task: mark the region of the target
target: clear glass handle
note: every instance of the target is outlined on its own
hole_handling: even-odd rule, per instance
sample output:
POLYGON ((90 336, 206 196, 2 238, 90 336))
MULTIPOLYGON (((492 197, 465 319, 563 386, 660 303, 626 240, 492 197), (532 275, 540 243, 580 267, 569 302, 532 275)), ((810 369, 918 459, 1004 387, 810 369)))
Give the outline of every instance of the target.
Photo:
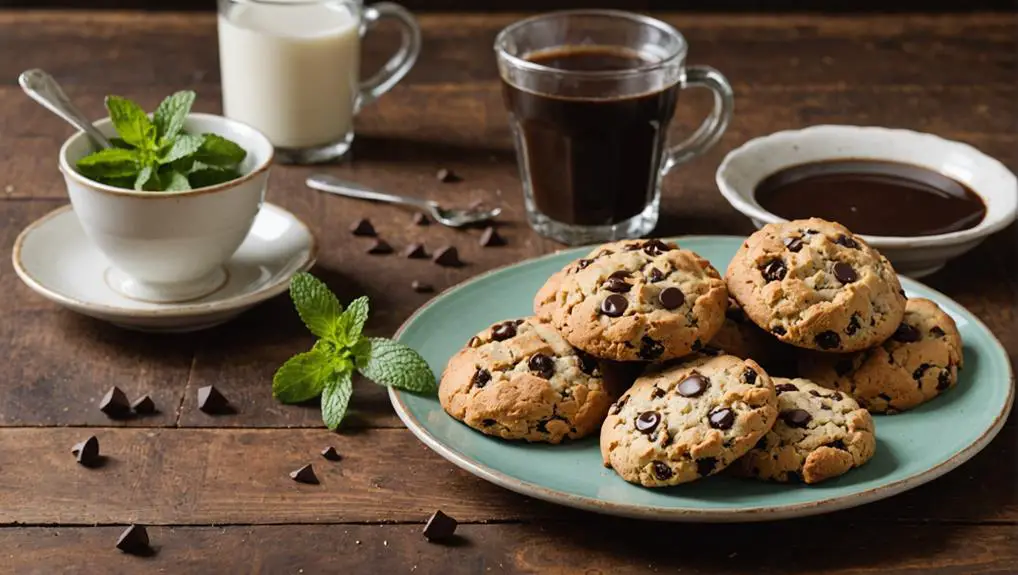
POLYGON ((362 37, 381 20, 385 18, 392 18, 400 24, 401 32, 401 45, 397 52, 371 77, 361 83, 359 96, 356 105, 356 111, 372 103, 398 83, 412 68, 421 50, 421 35, 419 26, 411 13, 397 3, 381 2, 366 7, 363 12, 361 33, 362 37))
POLYGON ((668 149, 662 167, 662 175, 671 170, 674 166, 692 159, 706 151, 721 138, 731 119, 734 108, 734 96, 732 88, 726 78, 716 69, 706 66, 692 66, 687 68, 683 80, 679 83, 683 89, 687 87, 700 87, 710 89, 714 95, 714 106, 712 111, 693 134, 682 142, 668 149))

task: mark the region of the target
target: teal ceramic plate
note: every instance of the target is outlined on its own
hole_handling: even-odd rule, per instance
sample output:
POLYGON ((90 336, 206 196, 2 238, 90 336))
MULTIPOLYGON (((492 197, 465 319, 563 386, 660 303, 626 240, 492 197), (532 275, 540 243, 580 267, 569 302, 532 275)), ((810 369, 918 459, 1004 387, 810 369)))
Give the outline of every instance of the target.
MULTIPOLYGON (((1009 359, 999 342, 979 320, 951 299, 917 282, 901 278, 907 294, 933 299, 956 320, 964 341, 964 366, 958 386, 915 410, 896 415, 875 417, 878 442, 876 456, 861 468, 815 486, 774 484, 721 476, 671 488, 648 489, 628 484, 602 465, 596 436, 556 446, 503 441, 478 433, 445 414, 436 397, 426 397, 390 390, 390 398, 400 418, 420 440, 451 462, 473 474, 508 489, 543 500, 592 511, 623 516, 676 521, 760 521, 823 513, 882 499, 923 484, 959 466, 987 445, 1003 426, 1013 398, 1013 379, 1009 359)), ((396 335, 400 341, 420 351, 438 375, 450 357, 475 333, 500 320, 531 315, 532 297, 548 276, 589 249, 575 249, 527 261, 479 276, 438 296, 409 319, 396 335)), ((707 236, 679 238, 681 245, 709 259, 718 270, 724 270, 743 238, 707 236)))

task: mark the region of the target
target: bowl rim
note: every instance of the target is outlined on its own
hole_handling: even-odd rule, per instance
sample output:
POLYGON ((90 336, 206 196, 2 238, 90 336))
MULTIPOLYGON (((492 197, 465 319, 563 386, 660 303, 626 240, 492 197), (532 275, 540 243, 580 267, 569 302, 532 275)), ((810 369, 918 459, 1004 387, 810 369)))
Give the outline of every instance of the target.
MULTIPOLYGON (((913 130, 872 126, 822 124, 799 129, 784 130, 751 139, 728 153, 719 165, 715 174, 716 185, 723 196, 738 211, 754 220, 769 223, 787 222, 788 220, 760 207, 753 197, 753 190, 737 190, 728 180, 728 172, 753 150, 791 143, 807 134, 828 132, 832 137, 848 134, 855 137, 874 138, 921 138, 927 140, 930 144, 954 149, 982 164, 988 164, 1009 176, 1007 185, 1010 189, 1010 193, 999 194, 993 199, 983 190, 966 184, 983 202, 986 207, 986 214, 976 226, 963 230, 927 236, 889 236, 857 234, 874 247, 897 248, 941 247, 975 241, 1006 227, 1014 221, 1018 210, 1018 179, 1010 169, 1001 162, 966 143, 947 139, 937 135, 913 130)), ((852 158, 887 160, 876 155, 856 154, 852 158)), ((759 182, 772 173, 761 173, 759 182)), ((829 159, 839 159, 836 155, 829 159)))
MULTIPOLYGON (((67 138, 59 149, 58 164, 60 171, 77 184, 92 190, 112 195, 150 199, 163 199, 202 195, 224 191, 235 188, 252 180, 268 170, 274 161, 275 149, 270 140, 260 131, 246 123, 217 114, 199 113, 189 113, 185 121, 193 119, 233 126, 239 131, 248 133, 248 141, 256 141, 268 149, 268 155, 250 171, 235 179, 218 184, 188 190, 152 192, 121 188, 104 184, 83 176, 68 162, 68 152, 71 145, 86 137, 85 132, 79 131, 67 138)), ((107 116, 93 123, 97 128, 101 129, 112 124, 111 118, 107 116)), ((251 153, 248 146, 244 146, 247 153, 251 153)))

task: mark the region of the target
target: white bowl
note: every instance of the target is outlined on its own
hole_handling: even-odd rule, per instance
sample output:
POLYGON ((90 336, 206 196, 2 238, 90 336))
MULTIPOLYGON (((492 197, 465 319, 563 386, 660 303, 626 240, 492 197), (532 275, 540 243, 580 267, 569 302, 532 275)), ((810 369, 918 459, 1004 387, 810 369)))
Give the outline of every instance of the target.
POLYGON ((913 277, 920 277, 937 271, 950 259, 967 252, 989 235, 1009 225, 1015 218, 1018 207, 1018 180, 1003 164, 966 144, 947 140, 933 135, 906 130, 871 127, 821 125, 800 130, 784 131, 751 140, 727 155, 716 172, 716 182, 722 194, 734 208, 750 218, 757 227, 786 220, 762 208, 754 199, 754 190, 763 179, 784 168, 811 162, 838 159, 873 159, 906 163, 936 171, 964 184, 981 197, 986 207, 986 217, 974 228, 943 234, 914 237, 860 235, 871 245, 887 257, 898 272, 913 277))
MULTIPOLYGON (((205 296, 225 284, 228 278, 223 265, 238 248, 248 234, 263 202, 274 147, 263 134, 245 124, 219 116, 198 113, 188 115, 184 128, 193 133, 214 133, 234 141, 248 152, 240 167, 241 178, 218 185, 178 192, 143 192, 118 188, 96 182, 78 173, 74 167, 79 159, 94 150, 84 133, 73 134, 61 147, 59 160, 73 208, 87 237, 103 252, 113 265, 106 280, 123 295, 143 301, 166 302, 187 301, 205 296)), ((109 118, 94 123, 108 137, 116 134, 109 118)))

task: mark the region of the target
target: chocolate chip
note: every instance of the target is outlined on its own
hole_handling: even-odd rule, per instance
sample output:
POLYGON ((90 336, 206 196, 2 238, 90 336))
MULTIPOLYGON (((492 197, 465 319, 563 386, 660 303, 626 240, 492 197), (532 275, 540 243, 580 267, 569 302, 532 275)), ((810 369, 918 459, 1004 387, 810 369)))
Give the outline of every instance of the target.
POLYGON ((508 242, 498 233, 495 227, 489 226, 482 233, 479 239, 479 244, 483 247, 492 247, 503 246, 508 242))
POLYGON ((655 398, 653 399, 664 397, 665 393, 665 391, 655 386, 652 391, 651 394, 651 398, 655 398))
POLYGON ((924 375, 925 371, 932 367, 929 363, 922 363, 914 370, 912 374, 912 378, 917 381, 921 380, 922 376, 924 375))
POLYGON ((846 375, 853 370, 853 363, 851 359, 839 359, 834 365, 834 369, 837 376, 842 377, 846 375))
POLYGON ((472 377, 471 381, 474 386, 478 388, 482 388, 491 380, 491 376, 490 372, 482 368, 477 368, 477 369, 472 377))
POLYGON ((116 548, 127 554, 143 556, 151 553, 150 540, 146 529, 144 526, 132 524, 123 531, 116 542, 116 548))
POLYGON ((373 255, 383 255, 392 253, 394 251, 391 245, 381 239, 376 239, 367 250, 367 253, 373 255))
POLYGON ((628 303, 625 297, 617 294, 613 294, 606 297, 602 302, 600 306, 601 313, 610 317, 618 317, 622 316, 628 307, 628 303))
POLYGON ((593 375, 598 367, 597 360, 590 355, 580 350, 576 350, 576 354, 579 360, 581 371, 589 375, 593 375))
POLYGON ((708 420, 711 427, 716 429, 725 430, 731 428, 735 420, 735 415, 734 411, 728 408, 720 408, 713 411, 708 414, 708 420))
POLYGON ((811 390, 808 392, 810 396, 817 397, 821 397, 821 395, 818 391, 814 390, 811 390))
POLYGON ((661 421, 661 417, 659 413, 654 411, 647 411, 639 414, 635 422, 636 429, 645 434, 651 434, 661 421))
POLYGON ((654 256, 660 255, 672 249, 671 247, 659 240, 655 239, 652 239, 645 242, 642 247, 643 250, 647 255, 654 256))
POLYGON ((836 401, 841 401, 843 398, 842 394, 839 392, 834 392, 830 397, 836 401))
POLYGON ((934 326, 929 329, 931 335, 938 338, 943 337, 946 335, 943 329, 938 326, 934 326))
POLYGON ((778 394, 785 392, 793 392, 798 391, 798 387, 793 384, 789 383, 779 384, 775 385, 775 389, 778 394))
POLYGON ((656 268, 650 268, 647 274, 647 278, 649 283, 655 283, 659 282, 664 279, 665 276, 663 272, 656 268))
POLYGON ((835 239, 835 243, 851 249, 858 249, 858 243, 852 238, 846 235, 842 234, 835 239))
POLYGON ((840 346, 840 337, 836 332, 828 330, 817 334, 814 339, 817 346, 824 350, 834 349, 840 346))
POLYGON ((659 461, 654 461, 652 464, 652 468, 657 479, 661 481, 665 481, 669 479, 673 476, 673 470, 666 464, 659 461))
POLYGON ((658 298, 661 305, 666 309, 673 310, 681 306, 684 302, 685 298, 681 290, 675 287, 668 287, 660 292, 658 298))
POLYGON ((602 287, 608 291, 616 293, 625 293, 630 291, 632 286, 623 279, 615 277, 609 277, 603 282, 602 287))
POLYGON ((317 484, 320 482, 314 472, 312 464, 307 464, 289 474, 290 478, 296 482, 308 484, 317 484))
POLYGON ((888 403, 892 402, 892 398, 888 395, 884 393, 880 393, 879 395, 878 393, 878 397, 888 403))
POLYGON ((476 336, 472 336, 468 343, 467 342, 468 347, 475 348, 483 344, 483 340, 476 336))
POLYGON ((353 235, 360 236, 376 236, 376 231, 371 222, 367 218, 363 218, 351 224, 350 230, 353 235))
POLYGON ((794 252, 799 252, 803 246, 803 243, 800 238, 784 238, 783 242, 785 246, 789 251, 794 252))
POLYGON ((839 439, 827 444, 827 447, 829 447, 840 450, 847 451, 846 447, 842 440, 839 439))
POLYGON ((456 173, 451 170, 446 168, 442 168, 437 171, 436 176, 437 180, 443 183, 452 183, 462 181, 462 179, 456 173))
POLYGON ((630 271, 625 270, 620 270, 610 273, 609 278, 627 279, 631 277, 630 271))
POLYGON ((627 252, 632 251, 636 251, 642 248, 642 244, 638 242, 631 242, 624 245, 623 250, 627 252))
POLYGON ((445 246, 434 253, 432 260, 434 263, 444 267, 458 267, 463 265, 458 255, 458 250, 453 246, 445 246))
POLYGON ((412 220, 415 225, 422 226, 426 226, 430 225, 431 221, 429 217, 425 213, 417 212, 413 215, 412 220))
POLYGON ((131 403, 131 408, 134 413, 140 415, 150 415, 156 413, 156 407, 153 400, 151 399, 149 395, 144 395, 131 403))
POLYGON ((709 384, 709 380, 700 374, 694 372, 681 381, 677 387, 678 393, 685 397, 696 397, 702 394, 707 388, 709 384))
POLYGON ((651 360, 659 358, 664 352, 664 348, 661 343, 647 336, 643 336, 641 340, 641 346, 639 351, 639 355, 641 359, 651 360))
POLYGON ((582 270, 587 268, 595 260, 591 259, 581 259, 577 261, 576 266, 578 270, 582 270))
POLYGON ((717 459, 712 457, 708 457, 696 460, 697 472, 700 476, 706 476, 711 474, 717 466, 717 459))
POLYGON ((785 264, 782 260, 771 260, 760 269, 763 277, 767 282, 778 281, 782 280, 787 275, 787 268, 785 264))
POLYGON ((72 447, 72 454, 74 454, 78 463, 86 467, 97 467, 102 461, 99 451, 99 442, 95 435, 89 437, 84 441, 77 444, 72 447))
POLYGON ((936 388, 939 392, 945 390, 949 388, 951 384, 950 369, 945 369, 939 374, 936 388))
POLYGON ((779 325, 780 326, 774 326, 771 330, 773 334, 778 335, 783 335, 787 334, 785 328, 779 325))
POLYGON ((201 387, 197 390, 197 401, 198 409, 208 414, 222 414, 229 411, 229 402, 213 385, 201 387))
POLYGON ((428 255, 423 244, 421 243, 411 243, 402 252, 403 256, 410 259, 424 259, 428 258, 428 255))
POLYGON ((430 284, 416 280, 411 283, 412 290, 419 293, 430 293, 434 291, 434 287, 430 284))
POLYGON ((918 329, 906 323, 901 323, 892 336, 892 338, 898 341, 906 343, 916 342, 921 339, 921 334, 918 329))
POLYGON ((503 341, 511 338, 517 335, 516 323, 512 321, 505 321, 492 327, 491 333, 493 341, 503 341))
POLYGON ((129 415, 130 411, 130 404, 128 399, 124 392, 117 387, 113 385, 100 401, 99 405, 99 409, 110 418, 116 419, 123 418, 129 415))
POLYGON ((780 416, 785 423, 790 427, 805 428, 811 420, 812 418, 810 414, 804 410, 800 409, 792 409, 780 413, 780 416))
POLYGON ((328 460, 333 461, 338 461, 342 459, 342 457, 335 448, 334 446, 328 446, 320 452, 322 457, 328 460))
POLYGON ((819 233, 817 230, 813 229, 806 229, 802 232, 807 235, 814 235, 819 233))
POLYGON ((849 264, 842 262, 836 262, 833 267, 833 272, 836 279, 843 284, 847 284, 855 282, 858 278, 858 277, 854 269, 849 264))
POLYGON ((485 419, 482 421, 482 425, 486 427, 489 427, 496 424, 496 420, 492 419, 485 419))
POLYGON ((749 385, 754 385, 758 377, 758 373, 754 369, 750 368, 746 368, 744 372, 742 378, 745 383, 749 385))
POLYGON ((861 326, 860 325, 859 318, 858 314, 853 313, 850 318, 849 323, 845 330, 845 333, 850 336, 855 334, 861 326))
POLYGON ((439 542, 446 541, 452 538, 458 526, 458 522, 441 511, 437 509, 426 523, 422 532, 424 537, 430 542, 439 542))
POLYGON ((536 353, 529 359, 528 364, 529 369, 546 379, 550 379, 554 373, 555 369, 554 359, 542 353, 536 353))

